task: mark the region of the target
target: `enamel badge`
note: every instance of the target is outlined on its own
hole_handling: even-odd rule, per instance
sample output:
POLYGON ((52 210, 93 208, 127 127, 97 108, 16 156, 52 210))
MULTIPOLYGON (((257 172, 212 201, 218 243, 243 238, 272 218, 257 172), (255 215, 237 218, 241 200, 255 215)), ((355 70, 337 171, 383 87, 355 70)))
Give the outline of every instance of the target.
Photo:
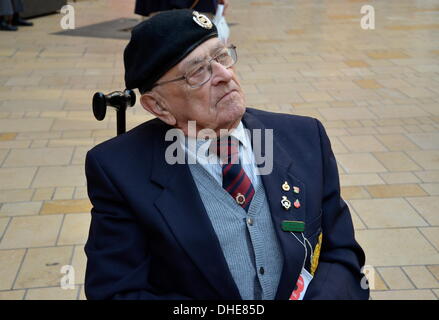
POLYGON ((286 196, 283 196, 281 202, 281 203, 285 210, 289 210, 291 206, 291 202, 288 200, 286 196))
POLYGON ((281 224, 281 229, 286 232, 304 232, 305 228, 305 223, 302 221, 295 221, 283 220, 281 224))
POLYGON ((212 23, 208 17, 196 11, 193 11, 193 20, 200 26, 206 29, 210 29, 213 27, 212 23))
POLYGON ((241 205, 245 203, 245 196, 243 194, 239 193, 237 194, 235 199, 238 204, 241 205))

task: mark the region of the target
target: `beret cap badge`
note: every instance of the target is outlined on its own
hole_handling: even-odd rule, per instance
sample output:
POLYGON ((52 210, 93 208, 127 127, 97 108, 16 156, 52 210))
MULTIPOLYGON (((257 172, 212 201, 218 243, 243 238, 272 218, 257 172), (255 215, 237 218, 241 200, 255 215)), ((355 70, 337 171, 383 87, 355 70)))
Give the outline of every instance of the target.
POLYGON ((206 29, 211 29, 213 25, 212 24, 208 17, 196 11, 193 11, 193 19, 197 24, 206 29))

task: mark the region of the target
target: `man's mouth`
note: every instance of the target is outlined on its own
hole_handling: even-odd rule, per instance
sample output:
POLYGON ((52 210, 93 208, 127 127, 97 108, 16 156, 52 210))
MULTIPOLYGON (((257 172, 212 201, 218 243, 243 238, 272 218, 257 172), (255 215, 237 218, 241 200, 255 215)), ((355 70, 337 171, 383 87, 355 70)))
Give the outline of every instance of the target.
POLYGON ((233 89, 227 92, 219 99, 217 103, 221 101, 223 99, 230 95, 231 93, 236 92, 238 91, 235 89, 233 89))

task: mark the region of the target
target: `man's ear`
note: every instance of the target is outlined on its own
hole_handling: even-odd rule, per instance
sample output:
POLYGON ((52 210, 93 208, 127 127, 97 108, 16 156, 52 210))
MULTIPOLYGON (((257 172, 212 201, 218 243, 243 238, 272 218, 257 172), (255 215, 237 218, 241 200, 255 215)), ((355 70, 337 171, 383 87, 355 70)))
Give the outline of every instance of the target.
POLYGON ((174 116, 167 110, 165 106, 163 106, 164 102, 159 102, 160 99, 154 94, 150 92, 141 95, 140 100, 142 105, 145 110, 151 113, 160 119, 164 122, 172 126, 176 125, 176 120, 174 116))

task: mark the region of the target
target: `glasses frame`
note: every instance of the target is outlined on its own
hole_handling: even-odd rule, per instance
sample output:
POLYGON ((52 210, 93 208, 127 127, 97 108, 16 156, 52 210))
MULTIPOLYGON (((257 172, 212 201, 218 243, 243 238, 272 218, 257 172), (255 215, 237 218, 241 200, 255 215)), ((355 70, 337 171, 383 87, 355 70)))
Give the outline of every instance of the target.
MULTIPOLYGON (((198 88, 200 87, 209 81, 212 77, 213 72, 212 69, 211 63, 214 59, 215 61, 221 53, 219 53, 207 61, 208 65, 208 69, 210 72, 210 76, 203 82, 194 86, 189 83, 187 79, 188 79, 188 73, 193 71, 186 72, 183 76, 174 79, 168 80, 154 84, 153 87, 159 86, 173 82, 184 80, 185 80, 188 85, 192 88, 198 88)), ((233 63, 229 66, 225 68, 230 68, 235 65, 238 60, 238 58, 235 45, 231 45, 225 48, 234 52, 235 59, 233 63)))

